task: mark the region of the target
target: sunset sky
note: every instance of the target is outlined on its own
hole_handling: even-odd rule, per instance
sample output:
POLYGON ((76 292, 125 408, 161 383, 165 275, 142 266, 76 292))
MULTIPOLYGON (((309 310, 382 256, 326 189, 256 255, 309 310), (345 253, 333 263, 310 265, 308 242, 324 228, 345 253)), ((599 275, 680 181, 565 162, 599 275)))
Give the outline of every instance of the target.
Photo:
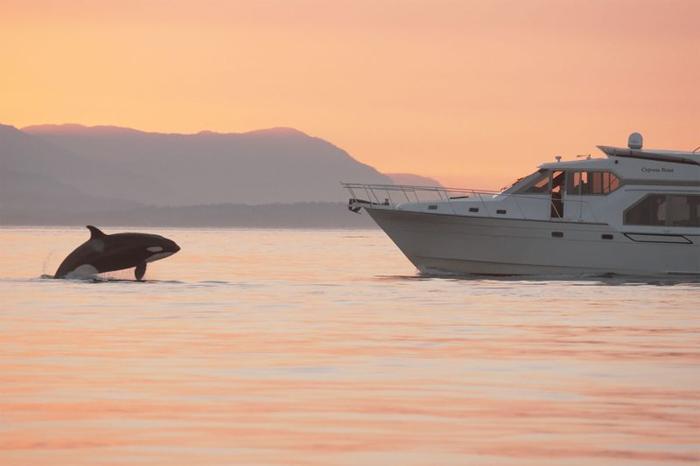
POLYGON ((110 124, 160 132, 242 131, 279 126, 293 127, 337 144, 358 159, 386 172, 410 172, 436 177, 446 184, 496 188, 560 153, 566 157, 592 152, 596 144, 625 144, 629 132, 642 131, 649 147, 692 149, 700 145, 700 0, 614 0, 310 1, 58 1, 0 0, 0 123, 22 126, 44 123, 110 124))

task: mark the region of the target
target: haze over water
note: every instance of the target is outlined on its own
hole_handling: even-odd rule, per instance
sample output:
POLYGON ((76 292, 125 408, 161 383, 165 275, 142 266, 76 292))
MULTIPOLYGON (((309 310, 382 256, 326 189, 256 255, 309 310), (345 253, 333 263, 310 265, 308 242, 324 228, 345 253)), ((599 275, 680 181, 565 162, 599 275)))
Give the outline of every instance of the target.
MULTIPOLYGON (((380 230, 343 231, 150 229, 178 241, 183 251, 149 266, 145 283, 133 282, 132 271, 111 274, 108 280, 95 282, 41 279, 42 274, 52 274, 65 255, 88 238, 87 229, 0 229, 0 439, 1 465, 331 465, 640 465, 700 464, 700 283, 628 280, 534 281, 421 277, 380 230)), ((124 230, 106 227, 107 234, 124 230)))

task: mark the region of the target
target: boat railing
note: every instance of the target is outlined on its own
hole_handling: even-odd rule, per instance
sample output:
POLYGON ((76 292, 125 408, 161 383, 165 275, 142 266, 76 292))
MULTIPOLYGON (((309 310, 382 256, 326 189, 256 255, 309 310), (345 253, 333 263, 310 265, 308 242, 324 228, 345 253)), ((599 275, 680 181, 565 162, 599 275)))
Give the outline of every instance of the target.
MULTIPOLYGON (((357 207, 350 210, 358 211, 362 204, 378 206, 385 208, 394 208, 400 204, 409 203, 446 202, 453 214, 458 215, 455 202, 466 199, 477 200, 484 212, 489 216, 496 216, 496 204, 488 202, 497 198, 501 200, 511 200, 522 218, 531 218, 531 215, 526 215, 527 209, 523 208, 522 203, 540 199, 541 195, 506 193, 501 191, 433 186, 351 183, 342 183, 342 185, 351 195, 350 203, 357 207)), ((584 219, 596 221, 595 214, 586 200, 576 199, 567 197, 562 201, 569 205, 569 209, 575 209, 573 214, 567 215, 566 218, 584 219)), ((550 208, 556 211, 561 208, 559 202, 548 195, 550 208)))

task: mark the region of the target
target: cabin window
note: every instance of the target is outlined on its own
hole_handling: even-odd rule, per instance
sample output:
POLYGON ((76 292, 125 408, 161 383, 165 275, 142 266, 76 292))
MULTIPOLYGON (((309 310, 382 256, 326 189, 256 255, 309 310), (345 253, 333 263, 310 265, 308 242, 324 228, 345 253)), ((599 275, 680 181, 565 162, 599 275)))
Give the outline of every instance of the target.
POLYGON ((588 195, 606 195, 618 189, 621 184, 620 179, 613 173, 606 171, 576 171, 570 173, 567 194, 588 195))
POLYGON ((646 196, 630 207, 624 212, 624 224, 629 225, 656 226, 689 226, 696 227, 700 226, 700 195, 653 194, 646 196))

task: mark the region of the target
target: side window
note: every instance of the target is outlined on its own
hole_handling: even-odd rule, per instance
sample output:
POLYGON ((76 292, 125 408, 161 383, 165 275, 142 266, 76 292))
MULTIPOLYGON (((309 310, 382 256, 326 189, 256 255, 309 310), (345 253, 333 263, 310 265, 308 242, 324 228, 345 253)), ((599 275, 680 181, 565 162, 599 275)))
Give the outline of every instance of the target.
POLYGON ((665 225, 666 195, 655 194, 648 195, 629 208, 624 213, 624 224, 635 225, 660 226, 665 225))
POLYGON ((697 214, 700 207, 700 196, 695 196, 669 195, 667 198, 667 207, 668 225, 673 226, 700 226, 700 216, 697 214))
POLYGON ((624 211, 624 224, 632 225, 653 226, 700 226, 700 195, 676 195, 652 194, 645 197, 624 211))
POLYGON ((588 186, 588 172, 576 171, 578 172, 571 172, 569 178, 569 183, 567 189, 567 194, 583 194, 582 192, 583 186, 588 186))
POLYGON ((569 182, 567 189, 567 194, 590 195, 606 195, 616 190, 620 187, 621 183, 618 177, 614 174, 610 172, 592 171, 579 171, 570 173, 569 182))
POLYGON ((618 189, 621 185, 620 180, 616 175, 610 172, 603 172, 603 193, 606 194, 610 193, 618 189))

